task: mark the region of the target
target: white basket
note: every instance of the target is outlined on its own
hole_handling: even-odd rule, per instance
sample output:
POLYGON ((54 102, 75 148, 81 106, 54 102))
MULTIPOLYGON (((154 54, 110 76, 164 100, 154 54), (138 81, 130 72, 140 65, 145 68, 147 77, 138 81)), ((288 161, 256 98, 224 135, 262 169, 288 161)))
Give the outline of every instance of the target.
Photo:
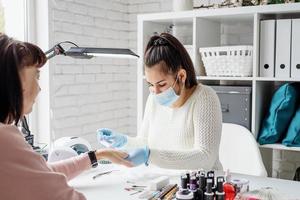
POLYGON ((203 61, 207 76, 239 76, 241 77, 252 76, 252 65, 253 61, 252 57, 253 51, 253 46, 223 46, 221 47, 215 47, 199 48, 200 53, 203 61))

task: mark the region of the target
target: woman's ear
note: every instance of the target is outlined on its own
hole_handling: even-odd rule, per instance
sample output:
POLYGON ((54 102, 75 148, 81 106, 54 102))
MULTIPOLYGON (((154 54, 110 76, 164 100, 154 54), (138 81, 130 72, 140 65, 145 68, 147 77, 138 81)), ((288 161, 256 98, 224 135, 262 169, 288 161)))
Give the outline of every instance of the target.
POLYGON ((187 78, 187 75, 186 70, 181 68, 178 73, 178 78, 180 82, 184 84, 187 78))

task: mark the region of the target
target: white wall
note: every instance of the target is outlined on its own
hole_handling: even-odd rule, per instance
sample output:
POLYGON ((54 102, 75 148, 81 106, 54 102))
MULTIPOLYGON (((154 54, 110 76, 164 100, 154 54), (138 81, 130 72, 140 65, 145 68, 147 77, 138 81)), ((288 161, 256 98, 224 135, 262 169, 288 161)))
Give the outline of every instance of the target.
MULTIPOLYGON (((127 59, 95 58, 88 60, 80 60, 64 57, 57 57, 51 60, 50 67, 51 98, 52 122, 52 130, 56 138, 73 135, 77 136, 81 136, 87 139, 94 145, 96 144, 95 137, 96 128, 107 127, 127 133, 130 122, 128 119, 129 113, 129 85, 128 81, 129 77, 129 65, 127 59)), ((64 0, 51 1, 50 8, 50 20, 52 20, 51 40, 50 44, 54 45, 55 43, 67 40, 72 41, 81 46, 100 47, 110 47, 127 48, 129 44, 129 34, 128 29, 129 25, 127 1, 122 1, 114 0, 110 1, 100 0, 99 1, 93 0, 84 1, 76 0, 72 1, 64 0)))
MULTIPOLYGON (((82 136, 87 139, 95 146, 95 132, 97 128, 106 127, 114 129, 118 131, 132 135, 136 134, 136 60, 131 61, 124 59, 94 58, 90 60, 77 60, 65 57, 56 57, 50 60, 50 109, 52 113, 51 120, 51 129, 56 138, 73 135, 82 136)), ((50 46, 62 41, 69 40, 74 42, 82 46, 129 48, 136 50, 136 17, 137 13, 153 12, 159 12, 167 8, 166 1, 129 1, 113 0, 109 1, 101 0, 56 0, 54 1, 49 1, 49 28, 50 46)))
MULTIPOLYGON (((172 0, 129 0, 128 10, 129 12, 129 48, 137 52, 137 14, 151 13, 167 11, 172 11, 172 0)), ((130 108, 130 123, 131 121, 130 128, 129 132, 131 135, 135 135, 137 130, 137 80, 136 82, 137 74, 137 63, 131 60, 130 63, 131 70, 130 91, 130 100, 129 104, 130 108)))
POLYGON ((11 0, 2 0, 1 3, 3 7, 4 11, 4 17, 5 21, 4 25, 5 33, 11 37, 15 38, 19 40, 23 40, 27 39, 24 34, 25 26, 25 18, 24 20, 25 12, 24 14, 25 8, 24 10, 25 5, 25 1, 11 0), (18 26, 15 25, 18 24, 18 26))
POLYGON ((288 179, 293 179, 295 172, 298 167, 300 167, 300 152, 274 150, 273 155, 273 169, 272 176, 277 178, 288 179))

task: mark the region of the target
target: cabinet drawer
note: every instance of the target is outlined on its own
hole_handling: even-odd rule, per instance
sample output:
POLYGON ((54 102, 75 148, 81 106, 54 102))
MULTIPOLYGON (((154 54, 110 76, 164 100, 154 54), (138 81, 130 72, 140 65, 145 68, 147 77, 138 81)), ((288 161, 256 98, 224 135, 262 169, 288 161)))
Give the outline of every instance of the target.
POLYGON ((229 123, 233 123, 241 125, 251 130, 251 91, 252 91, 251 87, 239 86, 211 86, 216 92, 220 100, 222 111, 223 122, 229 123))

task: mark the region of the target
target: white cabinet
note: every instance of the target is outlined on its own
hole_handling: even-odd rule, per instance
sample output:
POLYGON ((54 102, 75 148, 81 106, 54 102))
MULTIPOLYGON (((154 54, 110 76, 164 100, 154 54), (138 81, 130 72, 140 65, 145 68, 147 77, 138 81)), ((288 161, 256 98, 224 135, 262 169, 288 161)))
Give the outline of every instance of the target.
MULTIPOLYGON (((257 137, 259 129, 266 112, 274 90, 284 83, 289 82, 300 81, 300 78, 289 78, 261 77, 259 73, 259 68, 260 23, 262 20, 288 18, 292 19, 296 16, 300 16, 300 3, 288 4, 244 7, 186 11, 182 12, 157 13, 141 15, 138 16, 138 53, 141 57, 138 62, 138 120, 137 125, 141 124, 146 99, 148 94, 148 90, 143 72, 143 54, 145 46, 147 42, 154 32, 164 32, 170 25, 174 25, 173 35, 189 48, 189 52, 191 52, 193 61, 199 82, 210 85, 237 85, 252 86, 251 132, 257 137), (253 75, 250 77, 210 77, 205 75, 205 70, 200 58, 199 47, 225 46, 223 45, 253 45, 253 75)), ((264 147, 274 149, 291 150, 300 151, 300 148, 287 148, 279 144, 273 145, 265 145, 264 147)))

